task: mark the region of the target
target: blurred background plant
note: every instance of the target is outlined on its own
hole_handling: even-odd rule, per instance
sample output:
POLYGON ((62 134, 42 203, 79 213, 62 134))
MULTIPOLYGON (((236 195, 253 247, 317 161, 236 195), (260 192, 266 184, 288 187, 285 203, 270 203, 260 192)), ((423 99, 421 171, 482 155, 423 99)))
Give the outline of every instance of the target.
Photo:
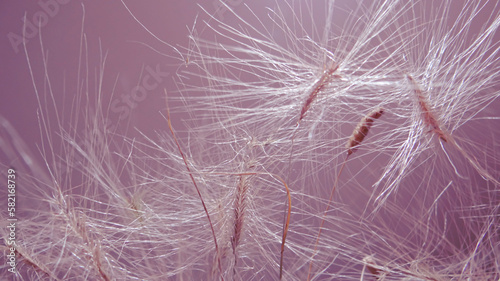
MULTIPOLYGON (((383 1, 372 3, 353 1, 298 1, 270 2, 219 1, 210 5, 153 2, 147 5, 127 2, 100 5, 53 1, 17 7, 16 11, 26 11, 26 20, 17 21, 20 14, 12 13, 16 24, 13 32, 22 38, 23 30, 40 21, 32 36, 16 47, 22 52, 3 51, 14 71, 3 74, 4 84, 12 85, 13 77, 23 82, 4 93, 20 92, 23 96, 4 95, 1 122, 2 169, 15 168, 17 175, 16 275, 8 272, 7 258, 0 264, 1 277, 17 280, 339 280, 498 280, 500 276, 498 223, 499 189, 498 125, 499 41, 500 8, 495 1, 383 1), (360 135, 371 111, 383 107, 383 113, 360 135), (353 133, 359 141, 355 148, 346 146, 353 133), (28 115, 21 121, 21 107, 28 115), (41 13, 48 15, 45 25, 41 13)), ((7 212, 2 212, 2 251, 8 252, 7 212)))

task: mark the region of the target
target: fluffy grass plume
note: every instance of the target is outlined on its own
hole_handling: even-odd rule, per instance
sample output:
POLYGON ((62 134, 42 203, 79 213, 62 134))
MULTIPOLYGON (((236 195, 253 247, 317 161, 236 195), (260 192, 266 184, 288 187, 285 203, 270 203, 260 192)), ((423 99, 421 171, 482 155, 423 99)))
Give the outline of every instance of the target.
MULTIPOLYGON (((336 1, 216 2, 213 6, 202 4, 185 33, 188 43, 182 45, 162 39, 144 20, 139 19, 128 1, 122 1, 123 10, 153 41, 139 44, 175 60, 167 90, 160 100, 165 105, 158 114, 163 122, 152 125, 154 131, 136 125, 130 132, 109 124, 110 101, 115 93, 115 75, 106 71, 107 51, 93 54, 84 29, 73 38, 81 42, 76 77, 70 90, 60 90, 52 81, 42 29, 38 37, 23 48, 38 110, 40 139, 34 151, 5 115, 0 118, 0 138, 3 170, 14 167, 20 176, 18 185, 30 186, 17 192, 16 273, 10 273, 7 255, 1 259, 0 278, 7 280, 405 280, 433 281, 450 280, 500 280, 499 191, 499 101, 500 65, 499 42, 500 8, 495 1, 336 1), (60 110, 58 99, 70 100, 71 113, 60 110)), ((0 247, 7 254, 10 250, 6 212, 1 213, 0 247)), ((0 195, 6 199, 7 191, 2 188, 0 195)))

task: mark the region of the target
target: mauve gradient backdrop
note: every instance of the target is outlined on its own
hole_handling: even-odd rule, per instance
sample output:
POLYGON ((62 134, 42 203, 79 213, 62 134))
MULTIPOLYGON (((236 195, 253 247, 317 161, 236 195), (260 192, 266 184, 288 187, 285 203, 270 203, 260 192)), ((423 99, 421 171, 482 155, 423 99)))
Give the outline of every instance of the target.
MULTIPOLYGON (((118 133, 130 136, 139 135, 135 128, 149 136, 156 130, 167 130, 167 125, 161 114, 165 109, 164 89, 175 93, 178 89, 174 82, 175 71, 183 65, 176 52, 152 36, 137 22, 120 1, 85 1, 71 0, 66 4, 60 4, 57 11, 41 29, 43 48, 47 57, 48 71, 54 96, 63 122, 71 115, 71 101, 76 92, 82 22, 87 41, 90 79, 90 88, 95 89, 96 80, 92 77, 99 71, 100 53, 107 54, 105 65, 102 91, 103 103, 108 104, 117 101, 120 106, 124 105, 122 98, 130 93, 133 87, 140 83, 146 67, 159 68, 170 75, 164 77, 159 86, 148 92, 145 99, 136 103, 136 108, 130 108, 125 117, 120 120, 121 111, 109 110, 109 118, 112 126, 115 126, 118 133), (84 16, 82 2, 85 9, 84 16)), ((33 14, 43 10, 37 1, 1 1, 0 6, 0 80, 2 87, 1 91, 0 114, 9 121, 32 152, 36 161, 42 161, 37 146, 41 141, 37 114, 38 106, 22 44, 15 46, 9 41, 8 34, 22 35, 24 13, 33 24, 33 14)), ((191 28, 197 14, 204 14, 199 7, 197 1, 210 13, 215 13, 214 1, 149 0, 151 1, 126 1, 134 16, 158 38, 174 46, 188 46, 188 28, 191 28)), ((44 97, 43 68, 39 34, 37 29, 36 35, 27 42, 27 48, 40 96, 44 97)), ((252 9, 258 14, 266 15, 265 5, 275 5, 274 1, 252 1, 261 3, 261 9, 252 4, 252 9)), ((487 115, 493 116, 498 109, 498 101, 486 109, 487 115)), ((16 165, 17 159, 0 159, 1 163, 7 166, 16 165)), ((224 13, 225 22, 237 21, 231 13, 224 13)), ((233 7, 236 13, 246 11, 244 4, 233 7)), ((197 31, 202 30, 203 23, 197 23, 197 31)), ((81 63, 83 72, 87 63, 81 63)), ((81 58, 86 59, 87 55, 83 54, 81 58)), ((319 11, 319 15, 324 15, 323 11, 319 11)), ((178 113, 183 108, 176 108, 178 113)), ((88 93, 94 95, 94 90, 88 93)))

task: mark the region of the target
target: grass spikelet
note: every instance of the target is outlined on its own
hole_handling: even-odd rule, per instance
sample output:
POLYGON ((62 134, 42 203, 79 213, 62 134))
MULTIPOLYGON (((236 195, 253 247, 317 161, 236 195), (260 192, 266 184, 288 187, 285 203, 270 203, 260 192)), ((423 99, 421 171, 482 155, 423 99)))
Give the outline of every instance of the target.
POLYGON ((234 214, 235 218, 234 229, 233 234, 231 240, 231 245, 233 250, 233 254, 235 257, 235 268, 237 263, 237 257, 236 250, 240 242, 240 239, 243 231, 245 215, 246 202, 246 195, 248 188, 249 183, 248 182, 249 179, 246 178, 246 176, 239 176, 239 182, 237 186, 236 196, 234 206, 234 214))
MULTIPOLYGON (((500 4, 493 0, 346 1, 342 0, 224 1, 197 5, 187 0, 176 6, 168 1, 148 1, 148 5, 124 0, 101 5, 86 3, 82 14, 81 5, 63 4, 46 8, 34 2, 27 12, 16 10, 13 0, 5 19, 15 25, 1 25, 11 46, 25 51, 16 57, 4 51, 7 70, 1 76, 6 94, 0 118, 0 168, 16 170, 16 233, 9 232, 9 212, 0 212, 0 251, 13 254, 0 257, 0 280, 37 280, 308 280, 385 281, 500 280, 499 187, 500 153, 498 122, 500 67, 500 4), (111 10, 116 13, 103 29, 98 21, 111 10), (17 262, 15 276, 8 271, 14 255, 17 262), (15 233, 15 250, 10 244, 15 233), (68 44, 58 44, 63 36, 68 44)), ((0 198, 12 197, 12 189, 1 188, 0 198)))
MULTIPOLYGON (((367 269, 375 278, 377 280, 379 280, 381 274, 381 270, 378 267, 373 257, 371 256, 365 256, 367 257, 363 258, 364 265, 363 272, 367 269)), ((362 280, 364 280, 364 273, 362 275, 362 280)))
POLYGON ((315 81, 313 85, 309 91, 308 97, 303 106, 301 110, 299 118, 297 124, 298 126, 300 122, 305 116, 305 115, 312 105, 317 96, 327 85, 331 81, 332 77, 339 76, 334 74, 337 70, 339 66, 338 64, 332 61, 327 69, 323 73, 319 79, 315 81))
POLYGON ((409 75, 406 76, 411 83, 417 98, 417 102, 422 113, 422 117, 426 125, 431 128, 431 132, 437 135, 439 139, 445 142, 448 142, 460 152, 463 156, 476 170, 482 177, 496 184, 496 185, 500 185, 500 182, 490 175, 488 171, 482 167, 478 162, 477 158, 470 155, 461 147, 457 143, 453 137, 445 131, 441 129, 438 120, 434 116, 433 112, 425 98, 424 94, 414 79, 409 75))
MULTIPOLYGON (((347 150, 347 154, 345 159, 342 165, 336 178, 325 210, 320 224, 318 234, 314 246, 314 254, 316 254, 317 248, 325 221, 327 214, 334 196, 335 191, 337 187, 338 181, 347 162, 351 154, 355 152, 355 148, 362 142, 367 135, 375 120, 381 117, 384 112, 384 108, 378 108, 373 110, 368 114, 362 118, 353 131, 346 145, 347 150)), ((311 280, 314 276, 314 274, 311 278, 311 274, 314 256, 312 257, 309 266, 307 280, 311 280)))
POLYGON ((382 175, 374 185, 377 190, 376 201, 381 207, 390 194, 394 193, 416 165, 422 165, 420 161, 442 162, 442 169, 450 169, 460 178, 467 168, 458 163, 468 163, 485 179, 498 185, 498 177, 495 170, 489 168, 496 160, 488 150, 488 145, 483 144, 466 131, 474 129, 467 124, 473 124, 484 109, 498 98, 498 92, 494 88, 498 80, 499 66, 498 59, 499 45, 493 34, 500 24, 497 4, 490 1, 465 1, 460 11, 452 16, 449 9, 451 2, 447 1, 441 5, 435 5, 432 12, 428 13, 426 7, 420 3, 412 4, 410 16, 405 16, 408 24, 395 31, 394 40, 398 41, 412 33, 416 34, 409 42, 409 47, 401 50, 401 56, 394 56, 391 64, 400 71, 393 74, 400 80, 399 100, 390 109, 398 119, 399 129, 394 131, 393 141, 394 149, 390 152, 391 158, 382 175), (481 26, 475 34, 471 32, 474 25, 481 26), (438 137, 439 142, 432 142, 429 135, 438 137), (418 32, 425 29, 429 32, 418 32))
POLYGON ((431 132, 435 133, 443 141, 447 142, 447 138, 445 132, 441 130, 438 121, 434 115, 430 107, 424 94, 412 76, 407 74, 406 76, 413 88, 413 90, 417 99, 417 102, 421 112, 422 112, 422 117, 425 124, 431 128, 431 132))
MULTIPOLYGON (((250 183, 252 175, 239 175, 238 183, 236 189, 234 203, 234 227, 231 238, 231 245, 234 258, 233 276, 237 276, 236 270, 238 258, 237 249, 240 244, 242 236, 244 231, 245 225, 245 220, 247 204, 247 193, 251 183, 250 183)), ((250 171, 250 168, 254 165, 250 164, 246 164, 243 171, 250 171)))
POLYGON ((361 119, 361 120, 357 125, 348 141, 346 145, 348 155, 350 155, 356 150, 358 145, 362 142, 367 135, 375 120, 381 117, 384 112, 383 108, 377 108, 361 119))

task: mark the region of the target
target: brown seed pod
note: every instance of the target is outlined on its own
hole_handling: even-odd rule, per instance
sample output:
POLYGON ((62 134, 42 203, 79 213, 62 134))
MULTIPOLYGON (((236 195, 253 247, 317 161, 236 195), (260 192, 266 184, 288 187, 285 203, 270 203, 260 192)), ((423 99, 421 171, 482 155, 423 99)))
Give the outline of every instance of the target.
POLYGON ((348 150, 348 155, 352 154, 356 149, 355 147, 359 145, 363 140, 368 133, 372 125, 375 120, 381 117, 384 112, 384 108, 377 108, 361 119, 361 120, 357 125, 347 143, 346 147, 348 150))

